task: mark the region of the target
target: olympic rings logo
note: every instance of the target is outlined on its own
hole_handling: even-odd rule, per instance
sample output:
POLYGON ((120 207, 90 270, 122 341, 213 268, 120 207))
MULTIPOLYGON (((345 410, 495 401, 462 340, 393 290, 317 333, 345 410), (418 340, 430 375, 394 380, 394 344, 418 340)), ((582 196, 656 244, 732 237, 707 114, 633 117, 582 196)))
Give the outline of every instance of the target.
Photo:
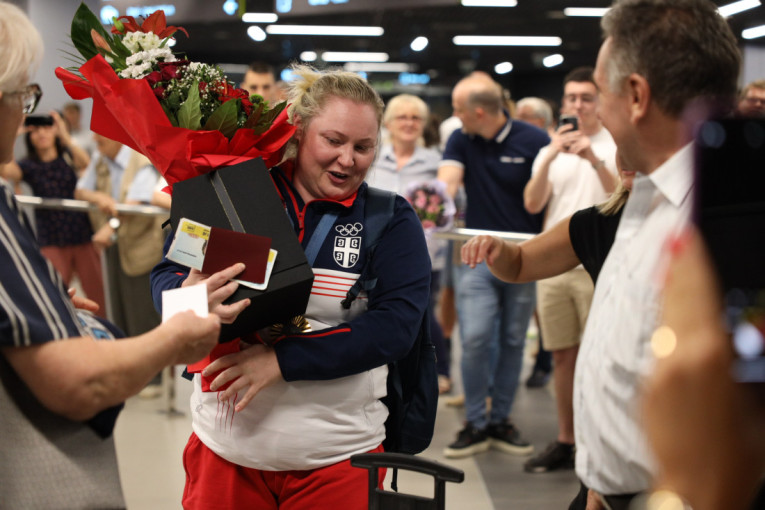
POLYGON ((358 234, 363 229, 363 225, 359 222, 353 223, 355 224, 337 225, 336 224, 335 229, 341 236, 354 236, 358 234))

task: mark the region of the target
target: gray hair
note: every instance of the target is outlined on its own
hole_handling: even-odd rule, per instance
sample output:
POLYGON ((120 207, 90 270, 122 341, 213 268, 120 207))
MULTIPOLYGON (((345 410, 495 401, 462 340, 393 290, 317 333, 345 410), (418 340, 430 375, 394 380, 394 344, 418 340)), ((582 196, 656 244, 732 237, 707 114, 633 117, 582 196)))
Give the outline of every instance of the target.
POLYGON ((545 128, 547 128, 553 123, 553 112, 548 102, 543 99, 536 97, 527 97, 518 101, 516 107, 516 111, 520 111, 523 107, 529 107, 532 111, 535 117, 543 120, 545 128))
POLYGON ((611 53, 605 69, 610 89, 621 91, 627 77, 635 72, 647 80, 651 88, 652 98, 665 114, 678 117, 692 101, 703 99, 730 107, 735 97, 741 60, 736 39, 726 21, 719 15, 713 2, 706 0, 616 0, 601 22, 604 36, 611 39, 611 53))
POLYGON ((39 33, 29 20, 26 14, 18 7, 6 2, 0 1, 0 56, 0 91, 7 93, 21 88, 35 71, 41 59, 43 50, 42 40, 39 33))
MULTIPOLYGON (((301 120, 301 129, 306 129, 314 117, 320 114, 328 101, 332 98, 341 98, 372 106, 375 110, 378 127, 378 138, 384 108, 384 104, 379 95, 364 78, 355 73, 338 70, 319 71, 306 65, 295 65, 292 70, 296 78, 291 81, 289 88, 289 107, 288 111, 290 122, 294 123, 297 115, 301 120)), ((291 159, 297 155, 297 142, 294 136, 288 142, 285 149, 284 160, 291 159)))

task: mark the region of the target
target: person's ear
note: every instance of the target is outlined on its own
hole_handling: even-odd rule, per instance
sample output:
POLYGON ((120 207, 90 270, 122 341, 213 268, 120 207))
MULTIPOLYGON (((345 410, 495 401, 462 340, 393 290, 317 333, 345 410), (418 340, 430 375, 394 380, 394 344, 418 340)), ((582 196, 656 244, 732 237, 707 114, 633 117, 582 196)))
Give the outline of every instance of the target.
POLYGON ((646 78, 640 74, 632 73, 628 77, 625 83, 626 89, 626 93, 629 99, 630 117, 633 123, 645 117, 651 102, 651 88, 646 78))

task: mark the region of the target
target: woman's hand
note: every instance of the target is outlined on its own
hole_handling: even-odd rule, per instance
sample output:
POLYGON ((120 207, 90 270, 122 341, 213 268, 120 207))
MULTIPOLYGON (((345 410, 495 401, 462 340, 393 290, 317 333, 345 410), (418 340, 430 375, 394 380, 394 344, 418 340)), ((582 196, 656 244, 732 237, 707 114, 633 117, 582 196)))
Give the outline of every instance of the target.
POLYGON ((493 266, 497 258, 503 249, 504 243, 500 238, 493 236, 481 235, 472 238, 463 245, 461 252, 462 262, 473 268, 485 261, 489 267, 493 266))
POLYGON ((71 137, 65 121, 57 111, 51 110, 49 113, 52 118, 53 118, 55 130, 55 134, 60 140, 63 145, 67 148, 71 143, 71 137))
POLYGON ((205 283, 207 287, 209 311, 219 316, 222 323, 227 324, 233 323, 238 316, 250 303, 250 299, 245 299, 225 306, 223 302, 237 290, 239 284, 232 280, 235 276, 241 273, 245 268, 244 263, 238 263, 211 275, 204 274, 193 268, 182 284, 182 287, 205 283))
POLYGON ((278 381, 283 379, 276 355, 273 349, 264 345, 258 344, 239 352, 223 356, 210 363, 202 372, 202 376, 209 377, 219 372, 209 387, 214 392, 228 383, 232 383, 228 388, 220 393, 220 401, 226 401, 237 397, 239 393, 244 392, 243 396, 237 400, 235 407, 236 412, 243 410, 260 390, 278 381))
POLYGON ((103 250, 113 245, 114 241, 113 234, 114 236, 114 229, 106 222, 98 231, 96 231, 92 237, 92 240, 95 246, 99 250, 103 250))
POLYGON ((88 311, 94 313, 98 312, 100 306, 94 301, 89 299, 76 296, 76 290, 77 289, 73 288, 68 289, 68 294, 71 300, 73 305, 76 308, 88 311))

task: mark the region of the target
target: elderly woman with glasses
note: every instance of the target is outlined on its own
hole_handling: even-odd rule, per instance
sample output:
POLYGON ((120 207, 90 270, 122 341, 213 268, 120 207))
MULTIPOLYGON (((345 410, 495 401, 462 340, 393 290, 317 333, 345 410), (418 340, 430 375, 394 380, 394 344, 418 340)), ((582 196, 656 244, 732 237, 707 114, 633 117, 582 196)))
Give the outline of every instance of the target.
MULTIPOLYGON (((92 301, 69 296, 61 277, 43 256, 25 216, 21 212, 10 188, 0 181, 0 415, 1 419, 0 506, 7 508, 113 509, 125 508, 111 431, 123 400, 139 392, 165 365, 193 363, 207 354, 217 342, 220 319, 215 313, 203 319, 189 311, 177 315, 161 326, 139 337, 109 342, 120 334, 107 322, 98 320, 90 313, 96 306, 92 301)), ((13 144, 25 113, 32 113, 41 94, 38 86, 24 86, 41 57, 42 45, 39 34, 20 8, 0 0, 0 118, 0 165, 13 159, 13 144)))

